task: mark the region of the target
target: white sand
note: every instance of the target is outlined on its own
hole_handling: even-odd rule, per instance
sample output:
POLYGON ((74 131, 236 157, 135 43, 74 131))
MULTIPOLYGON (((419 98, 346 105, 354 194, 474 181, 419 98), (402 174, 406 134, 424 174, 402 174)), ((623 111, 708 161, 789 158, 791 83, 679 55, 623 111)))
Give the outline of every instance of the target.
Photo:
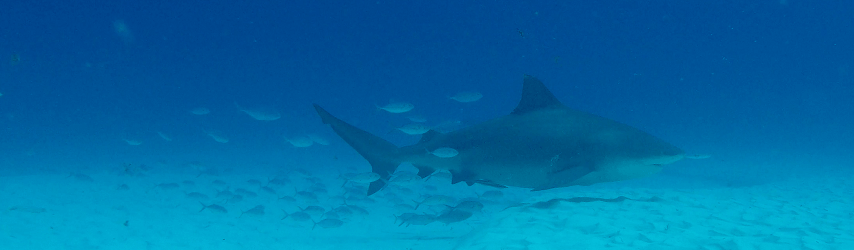
POLYGON ((664 201, 656 202, 625 201, 618 203, 593 202, 589 203, 563 203, 551 209, 512 208, 496 216, 497 218, 464 237, 458 245, 457 249, 499 249, 495 246, 505 246, 501 249, 554 249, 558 246, 565 249, 854 249, 854 193, 849 179, 815 179, 808 183, 784 183, 746 188, 671 190, 648 190, 640 189, 610 190, 578 195, 594 197, 614 197, 628 194, 633 197, 660 197, 664 201))
MULTIPOLYGON (((612 198, 623 196, 634 199, 658 197, 660 201, 585 202, 579 203, 561 202, 548 209, 539 209, 524 205, 503 210, 515 202, 486 202, 484 212, 461 223, 446 225, 435 223, 424 226, 397 227, 389 199, 404 200, 418 197, 375 196, 376 203, 360 205, 371 211, 369 215, 350 217, 341 228, 312 228, 311 223, 282 220, 282 208, 294 213, 296 205, 279 201, 276 196, 258 191, 244 181, 252 178, 266 181, 266 176, 203 177, 171 175, 155 175, 138 177, 93 174, 94 183, 60 175, 48 176, 40 175, 0 177, 0 245, 4 249, 392 249, 854 249, 854 178, 843 176, 776 183, 750 187, 697 189, 629 188, 610 185, 563 189, 558 192, 528 194, 519 190, 507 190, 506 199, 519 199, 527 203, 559 198, 585 197, 612 198), (200 212, 201 204, 185 196, 185 192, 198 191, 214 197, 216 187, 211 184, 212 179, 224 179, 233 189, 241 187, 258 192, 258 196, 230 205, 214 199, 205 203, 217 203, 229 209, 227 214, 200 212), (196 185, 170 189, 155 187, 158 183, 179 182, 192 179, 196 185), (261 217, 240 214, 256 205, 264 205, 267 213, 261 217), (116 189, 124 183, 130 190, 116 189)), ((484 187, 453 186, 454 194, 473 196, 472 189, 485 190, 484 187)), ((334 196, 340 183, 331 177, 326 179, 330 197, 334 196)), ((293 187, 277 187, 278 196, 293 195, 293 187)), ((318 205, 329 207, 337 206, 335 199, 321 198, 318 205)), ((422 188, 414 187, 415 192, 423 192, 422 188)))

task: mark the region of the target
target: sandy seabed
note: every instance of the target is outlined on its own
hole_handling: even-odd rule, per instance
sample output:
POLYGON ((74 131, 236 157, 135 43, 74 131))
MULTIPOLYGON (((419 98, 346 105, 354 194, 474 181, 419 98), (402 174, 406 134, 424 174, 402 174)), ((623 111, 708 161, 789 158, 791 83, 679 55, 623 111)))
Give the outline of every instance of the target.
MULTIPOLYGON (((312 221, 299 221, 283 217, 308 205, 278 197, 295 194, 296 187, 280 186, 272 193, 257 192, 257 196, 233 202, 217 198, 217 192, 243 186, 247 190, 257 190, 246 179, 269 180, 262 176, 201 177, 173 175, 153 175, 138 177, 92 174, 89 180, 88 176, 37 175, 0 177, 0 245, 4 249, 399 249, 746 249, 854 249, 854 177, 842 176, 770 183, 745 187, 722 187, 699 189, 634 188, 607 186, 533 194, 520 190, 506 190, 505 200, 483 200, 485 207, 482 212, 462 222, 447 224, 437 222, 426 225, 400 225, 395 216, 404 212, 394 203, 406 203, 420 196, 409 193, 412 197, 381 195, 347 203, 356 204, 370 212, 348 216, 340 227, 315 226, 312 221), (553 199, 579 197, 615 198, 620 196, 630 199, 617 202, 592 201, 578 202, 567 201, 545 202, 553 199), (201 211, 202 204, 220 204, 228 212, 201 211), (266 206, 263 214, 246 214, 242 213, 258 205, 266 206), (209 195, 210 199, 187 196, 191 191, 209 195), (217 187, 210 183, 215 179, 228 183, 228 187, 217 187), (162 183, 178 183, 177 188, 162 183)), ((315 205, 331 209, 343 202, 335 199, 339 183, 330 177, 328 194, 321 194, 315 205)), ((455 194, 472 197, 474 192, 466 193, 464 184, 455 194)), ((413 213, 432 213, 438 209, 425 207, 413 213)))

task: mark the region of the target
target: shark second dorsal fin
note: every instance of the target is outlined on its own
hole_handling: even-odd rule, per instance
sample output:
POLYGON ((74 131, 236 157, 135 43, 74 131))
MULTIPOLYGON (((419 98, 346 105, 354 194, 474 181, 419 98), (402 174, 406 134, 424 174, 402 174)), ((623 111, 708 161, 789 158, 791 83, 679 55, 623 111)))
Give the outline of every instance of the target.
POLYGON ((525 75, 524 78, 522 94, 521 99, 518 105, 511 114, 523 114, 532 111, 546 108, 559 107, 563 105, 545 86, 541 81, 534 77, 529 75, 525 75))

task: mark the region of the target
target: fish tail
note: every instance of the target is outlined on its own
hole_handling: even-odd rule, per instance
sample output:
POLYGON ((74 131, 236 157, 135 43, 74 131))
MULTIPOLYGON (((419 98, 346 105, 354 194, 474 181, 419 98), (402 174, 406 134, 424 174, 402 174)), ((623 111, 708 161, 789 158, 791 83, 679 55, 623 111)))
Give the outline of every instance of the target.
POLYGON ((207 205, 206 205, 200 201, 198 202, 203 206, 201 210, 198 211, 201 212, 207 208, 207 205))
MULTIPOLYGON (((399 148, 393 144, 379 137, 349 124, 335 117, 322 108, 318 105, 314 103, 314 107, 321 118, 324 124, 329 124, 336 133, 370 163, 372 167, 372 172, 379 174, 382 179, 386 179, 391 173, 395 172, 396 168, 402 163, 398 156, 399 148)), ((374 181, 369 186, 367 194, 370 195, 382 189, 386 184, 380 181, 374 181)))
POLYGON ((288 218, 290 214, 285 210, 284 209, 280 209, 284 212, 285 216, 280 220, 283 220, 287 218, 287 216, 288 218))

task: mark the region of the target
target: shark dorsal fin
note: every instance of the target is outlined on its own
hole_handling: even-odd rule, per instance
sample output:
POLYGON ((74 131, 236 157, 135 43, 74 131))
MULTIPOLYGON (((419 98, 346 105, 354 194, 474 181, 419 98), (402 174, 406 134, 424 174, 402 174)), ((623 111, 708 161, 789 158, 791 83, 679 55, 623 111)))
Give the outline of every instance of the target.
POLYGON ((431 129, 429 131, 423 134, 422 134, 421 138, 418 143, 420 144, 425 143, 434 139, 437 135, 441 134, 441 133, 435 130, 431 129))
POLYGON ((522 96, 518 105, 511 114, 523 114, 532 111, 542 109, 562 106, 562 104, 545 86, 541 81, 534 77, 529 75, 525 75, 523 85, 522 96))

